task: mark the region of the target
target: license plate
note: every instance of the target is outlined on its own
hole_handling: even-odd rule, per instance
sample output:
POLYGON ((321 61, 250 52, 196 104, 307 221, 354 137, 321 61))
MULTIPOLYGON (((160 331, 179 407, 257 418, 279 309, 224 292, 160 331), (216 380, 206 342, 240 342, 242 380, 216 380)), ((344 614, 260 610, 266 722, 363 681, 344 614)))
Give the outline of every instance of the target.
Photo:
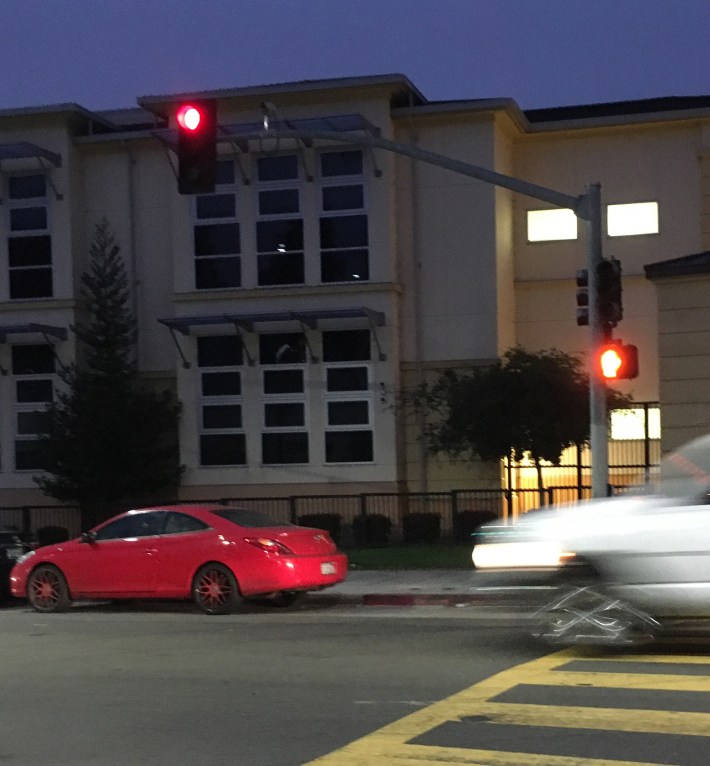
POLYGON ((23 553, 23 549, 19 547, 15 548, 6 548, 6 554, 8 559, 15 560, 19 559, 23 553))
POLYGON ((320 567, 322 575, 332 575, 336 574, 336 567, 334 563, 329 562, 325 563, 321 563, 320 567))

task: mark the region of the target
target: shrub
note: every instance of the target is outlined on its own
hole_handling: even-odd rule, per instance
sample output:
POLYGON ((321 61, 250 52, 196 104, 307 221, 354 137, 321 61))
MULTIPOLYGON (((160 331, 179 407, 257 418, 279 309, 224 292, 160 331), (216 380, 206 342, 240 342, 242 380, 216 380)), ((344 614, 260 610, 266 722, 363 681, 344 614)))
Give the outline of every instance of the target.
POLYGON ((70 539, 69 533, 66 528, 59 526, 50 526, 39 527, 36 532, 36 538, 39 546, 44 546, 63 542, 70 539))
POLYGON ((299 516, 297 522, 299 525, 317 528, 328 532, 336 544, 340 545, 341 537, 341 518, 339 514, 329 513, 316 513, 314 514, 306 514, 299 516))
POLYGON ((490 510, 480 509, 478 510, 466 510, 458 512, 454 516, 454 538, 456 542, 469 542, 473 543, 472 535, 478 527, 487 522, 495 520, 499 515, 495 512, 490 510))
POLYGON ((383 546, 388 544, 393 522, 386 516, 382 514, 369 514, 365 516, 357 516, 353 521, 353 529, 355 544, 361 546, 369 545, 376 546, 383 546))
POLYGON ((421 513, 412 513, 408 514, 403 517, 403 542, 407 544, 426 543, 433 543, 438 541, 440 536, 441 519, 438 513, 428 512, 421 513))

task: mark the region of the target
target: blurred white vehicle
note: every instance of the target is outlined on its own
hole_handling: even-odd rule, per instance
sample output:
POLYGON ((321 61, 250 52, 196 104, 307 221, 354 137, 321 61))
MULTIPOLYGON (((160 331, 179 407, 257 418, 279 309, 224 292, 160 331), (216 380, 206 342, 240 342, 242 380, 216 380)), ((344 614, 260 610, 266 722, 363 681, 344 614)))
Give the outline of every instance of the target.
POLYGON ((553 599, 536 611, 533 634, 549 642, 563 644, 588 643, 627 644, 651 640, 677 619, 710 619, 710 435, 688 443, 662 460, 659 482, 647 491, 527 513, 517 524, 491 523, 480 528, 472 557, 477 570, 535 570, 549 573, 555 586, 553 599))

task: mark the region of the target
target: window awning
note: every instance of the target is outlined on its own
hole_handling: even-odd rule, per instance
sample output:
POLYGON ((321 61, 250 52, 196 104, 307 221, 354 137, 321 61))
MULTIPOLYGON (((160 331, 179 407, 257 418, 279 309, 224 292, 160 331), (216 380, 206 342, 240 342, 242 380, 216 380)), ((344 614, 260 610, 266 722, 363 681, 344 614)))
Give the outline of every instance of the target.
MULTIPOLYGON (((174 341, 186 369, 190 366, 175 336, 175 330, 185 336, 189 336, 192 328, 208 326, 232 325, 240 332, 255 332, 255 325, 279 322, 297 322, 303 327, 318 329, 320 320, 359 319, 366 319, 371 330, 378 349, 380 361, 384 361, 386 357, 382 350, 374 328, 385 325, 385 313, 365 307, 350 307, 352 308, 314 309, 295 311, 265 312, 242 314, 232 314, 202 315, 179 317, 159 318, 158 321, 170 329, 174 341)), ((311 354, 312 361, 318 360, 311 354)))
POLYGON ((0 325, 0 343, 7 343, 7 335, 26 334, 39 334, 47 338, 51 337, 63 341, 68 338, 67 328, 38 323, 27 323, 29 324, 7 325, 0 325))
POLYGON ((43 159, 47 161, 56 167, 61 167, 62 163, 61 155, 47 150, 28 142, 19 142, 8 144, 0 144, 0 161, 4 160, 32 158, 43 159))
MULTIPOLYGON (((360 114, 349 114, 288 120, 272 119, 268 122, 270 129, 277 130, 348 132, 362 131, 375 136, 380 136, 380 129, 360 114)), ((263 134, 261 138, 269 138, 268 134, 264 133, 264 123, 239 123, 228 125, 219 124, 217 135, 217 143, 227 143, 232 142, 238 145, 243 151, 247 151, 245 136, 253 137, 257 134, 263 134)), ((172 128, 152 132, 156 137, 173 149, 177 149, 178 131, 172 128)))
POLYGON ((248 332, 254 332, 254 324, 275 322, 296 321, 313 329, 317 328, 319 320, 359 318, 366 318, 373 326, 383 326, 385 321, 384 313, 363 307, 327 309, 320 309, 297 311, 265 312, 246 314, 227 314, 163 318, 157 320, 171 329, 177 330, 184 335, 189 335, 192 327, 208 325, 218 325, 233 324, 248 332))

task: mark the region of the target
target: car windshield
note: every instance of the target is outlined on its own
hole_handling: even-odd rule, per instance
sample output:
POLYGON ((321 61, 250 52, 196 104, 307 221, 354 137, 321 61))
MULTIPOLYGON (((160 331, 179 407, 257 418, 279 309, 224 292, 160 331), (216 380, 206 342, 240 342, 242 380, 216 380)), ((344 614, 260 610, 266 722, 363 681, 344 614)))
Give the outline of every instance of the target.
POLYGON ((688 443, 664 457, 661 462, 659 479, 652 485, 652 491, 665 497, 683 499, 706 503, 710 492, 710 436, 705 436, 688 443))
POLYGON ((240 526, 252 528, 279 526, 291 526, 291 522, 277 522, 270 516, 260 511, 247 509, 231 508, 224 508, 226 509, 213 510, 212 513, 231 522, 240 526))

